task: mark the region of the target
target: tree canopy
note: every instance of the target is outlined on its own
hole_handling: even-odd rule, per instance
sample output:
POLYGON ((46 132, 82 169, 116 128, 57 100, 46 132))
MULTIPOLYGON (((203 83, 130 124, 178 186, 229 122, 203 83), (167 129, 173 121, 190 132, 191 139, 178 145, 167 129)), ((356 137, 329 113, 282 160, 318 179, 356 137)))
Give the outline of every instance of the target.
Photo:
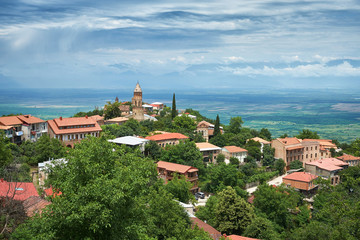
POLYGON ((300 139, 320 139, 320 137, 317 133, 317 132, 309 130, 310 129, 303 129, 303 130, 299 132, 299 134, 294 137, 296 137, 300 139))

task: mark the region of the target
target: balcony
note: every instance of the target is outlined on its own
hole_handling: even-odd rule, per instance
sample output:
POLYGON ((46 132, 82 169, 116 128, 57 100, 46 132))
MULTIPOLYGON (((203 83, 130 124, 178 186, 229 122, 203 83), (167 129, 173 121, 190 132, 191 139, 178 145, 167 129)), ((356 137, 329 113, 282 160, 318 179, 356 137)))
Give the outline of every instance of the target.
POLYGON ((18 131, 17 133, 16 131, 16 136, 22 136, 23 135, 23 131, 18 131))

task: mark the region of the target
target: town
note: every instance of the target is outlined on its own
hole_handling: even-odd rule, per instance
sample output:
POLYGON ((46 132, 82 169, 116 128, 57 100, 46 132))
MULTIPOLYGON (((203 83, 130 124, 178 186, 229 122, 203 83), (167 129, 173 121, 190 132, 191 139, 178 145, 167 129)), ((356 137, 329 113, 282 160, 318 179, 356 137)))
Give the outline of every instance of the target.
POLYGON ((221 124, 219 116, 215 120, 206 118, 194 109, 177 110, 174 93, 171 108, 160 102, 143 103, 143 92, 138 82, 131 101, 120 102, 118 98, 99 109, 88 112, 80 112, 69 118, 61 117, 46 121, 28 114, 0 117, 0 179, 0 201, 2 205, 0 212, 0 236, 6 239, 46 239, 46 235, 56 239, 107 239, 108 235, 120 239, 327 239, 359 239, 360 144, 360 138, 348 143, 340 143, 335 140, 323 139, 315 132, 304 128, 297 136, 284 135, 274 139, 267 129, 256 130, 243 127, 243 120, 239 116, 231 118, 229 125, 221 124))

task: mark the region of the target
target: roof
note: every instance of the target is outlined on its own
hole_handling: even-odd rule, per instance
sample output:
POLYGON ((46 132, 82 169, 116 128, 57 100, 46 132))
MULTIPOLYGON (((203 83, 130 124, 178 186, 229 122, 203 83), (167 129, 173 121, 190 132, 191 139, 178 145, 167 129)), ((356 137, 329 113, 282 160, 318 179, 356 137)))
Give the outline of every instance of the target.
POLYGON ((3 130, 7 130, 12 128, 14 126, 4 126, 0 125, 0 129, 3 130))
POLYGON ((293 150, 298 149, 302 149, 305 147, 301 146, 295 146, 293 147, 289 147, 285 149, 288 150, 293 150))
POLYGON ((8 116, 4 117, 0 117, 0 124, 3 125, 7 126, 23 124, 23 122, 16 116, 8 116))
POLYGON ((160 141, 174 139, 188 139, 188 137, 182 134, 178 133, 166 133, 162 134, 159 134, 151 136, 146 137, 146 139, 154 141, 160 141))
POLYGON ((291 145, 301 143, 301 141, 295 137, 291 138, 285 137, 287 138, 278 138, 279 141, 286 145, 291 145))
POLYGON ((360 160, 360 157, 356 157, 351 155, 344 155, 336 158, 343 161, 347 161, 360 160))
POLYGON ((143 104, 142 107, 147 108, 153 108, 153 106, 148 104, 143 104))
POLYGON ((162 168, 170 171, 182 173, 183 174, 191 170, 194 170, 191 172, 198 171, 198 169, 194 167, 180 164, 173 163, 162 161, 157 162, 157 168, 162 168))
POLYGON ((320 145, 321 145, 328 148, 337 148, 335 144, 331 142, 333 141, 332 140, 326 139, 304 139, 301 141, 315 141, 320 143, 320 145))
POLYGON ((247 152, 247 150, 236 146, 224 146, 225 149, 231 153, 246 152, 247 152))
POLYGON ((134 91, 135 92, 142 92, 142 90, 139 84, 140 83, 137 83, 135 88, 134 91))
POLYGON ((293 180, 295 181, 306 182, 308 183, 312 181, 312 180, 317 178, 317 176, 310 173, 302 172, 294 172, 282 178, 284 179, 293 180))
POLYGON ((46 122, 45 121, 39 118, 29 115, 21 115, 17 116, 20 120, 27 124, 31 124, 40 123, 46 122))
POLYGON ((265 144, 270 144, 272 143, 259 137, 255 137, 253 138, 249 139, 255 141, 265 144))
POLYGON ((62 118, 62 120, 58 119, 50 120, 48 120, 48 125, 52 130, 55 134, 61 134, 82 133, 86 133, 91 132, 102 131, 101 127, 99 125, 93 118, 80 117, 78 118, 62 118), (83 127, 77 128, 63 129, 59 129, 60 125, 57 125, 57 122, 61 122, 61 126, 79 126, 90 125, 94 125, 94 127, 83 127))
POLYGON ((221 150, 221 148, 210 143, 205 142, 201 142, 199 143, 195 143, 198 149, 200 149, 200 151, 216 150, 221 150))
POLYGON ((107 141, 112 142, 118 144, 122 144, 134 146, 142 144, 149 141, 148 139, 145 139, 132 136, 123 136, 125 137, 120 137, 115 139, 109 140, 107 141))
POLYGON ((195 217, 191 217, 192 225, 192 227, 193 229, 196 224, 199 228, 199 229, 203 229, 206 232, 212 237, 210 238, 216 239, 220 239, 221 235, 222 237, 221 233, 211 226, 210 225, 195 217))
POLYGON ((125 122, 129 120, 128 118, 122 117, 118 117, 114 118, 106 120, 106 122, 125 122))
POLYGON ((45 171, 56 166, 64 164, 65 165, 67 164, 68 160, 64 158, 59 158, 61 159, 54 159, 47 161, 38 163, 38 170, 41 171, 45 171))
POLYGON ((99 115, 94 115, 89 117, 93 118, 95 121, 104 120, 104 117, 99 115))
POLYGON ((213 128, 214 126, 214 125, 206 121, 202 121, 198 123, 197 127, 199 127, 204 124, 205 125, 208 127, 212 126, 213 128))
POLYGON ((33 183, 25 182, 8 182, 2 179, 0 181, 0 196, 3 197, 9 197, 14 199, 15 200, 23 201, 32 196, 39 196, 37 191, 33 183))
POLYGON ((44 190, 44 191, 46 195, 47 196, 51 196, 53 198, 56 196, 58 196, 62 194, 62 192, 60 191, 56 191, 54 192, 52 187, 49 188, 44 190))
POLYGON ((39 213, 41 214, 43 208, 47 207, 46 206, 51 204, 52 203, 38 196, 31 196, 23 202, 24 209, 28 217, 32 217, 33 216, 37 213, 39 213))
POLYGON ((154 102, 149 105, 163 105, 163 103, 159 102, 154 102))
POLYGON ((120 105, 119 107, 120 111, 130 111, 130 105, 120 105))
POLYGON ((230 235, 225 239, 238 240, 258 240, 260 239, 245 237, 237 235, 230 235))
POLYGON ((349 164, 335 158, 326 158, 312 162, 308 162, 304 164, 306 164, 316 166, 320 168, 328 171, 332 171, 339 170, 343 169, 343 166, 348 166, 349 164))

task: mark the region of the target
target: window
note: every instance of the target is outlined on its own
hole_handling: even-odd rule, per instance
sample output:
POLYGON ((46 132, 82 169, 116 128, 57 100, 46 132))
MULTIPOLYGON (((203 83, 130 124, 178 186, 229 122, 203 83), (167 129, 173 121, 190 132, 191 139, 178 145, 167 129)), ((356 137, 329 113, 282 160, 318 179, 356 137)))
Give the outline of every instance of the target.
POLYGON ((311 147, 311 150, 313 150, 313 147, 311 147))
POLYGON ((317 157, 317 153, 315 153, 315 159, 317 157))
POLYGON ((317 146, 315 146, 315 150, 317 150, 317 146))
POLYGON ((306 147, 306 151, 308 151, 308 147, 306 147))
POLYGON ((308 154, 306 154, 306 158, 308 158, 308 154))

